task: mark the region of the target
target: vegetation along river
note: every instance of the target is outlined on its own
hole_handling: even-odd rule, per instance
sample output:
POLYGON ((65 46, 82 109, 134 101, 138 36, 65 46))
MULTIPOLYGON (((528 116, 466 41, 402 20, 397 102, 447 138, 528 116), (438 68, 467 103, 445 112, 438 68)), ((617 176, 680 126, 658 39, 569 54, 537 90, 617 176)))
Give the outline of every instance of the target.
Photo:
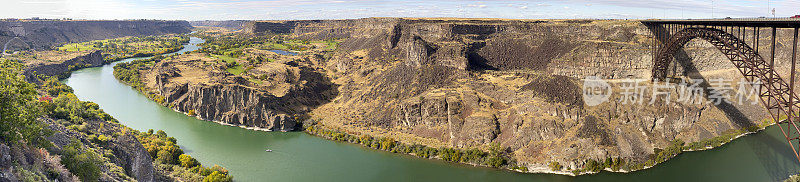
MULTIPOLYGON (((530 174, 461 165, 368 149, 358 145, 331 141, 300 132, 263 132, 222 125, 196 119, 157 104, 113 76, 113 64, 76 71, 64 82, 73 88, 75 93, 81 100, 94 102, 123 124, 141 131, 150 129, 161 130, 178 139, 178 143, 186 153, 192 155, 205 165, 218 164, 230 170, 236 181, 448 181, 656 181, 774 181, 783 180, 800 169, 798 163, 777 127, 769 127, 764 131, 742 137, 715 149, 696 152, 686 152, 666 162, 649 169, 630 173, 620 173, 602 172, 597 174, 574 177, 550 174, 530 174), (274 152, 264 152, 271 148, 274 152)), ((190 43, 177 53, 195 50, 203 40, 192 37, 190 43)), ((141 58, 131 58, 120 62, 126 62, 141 58)))

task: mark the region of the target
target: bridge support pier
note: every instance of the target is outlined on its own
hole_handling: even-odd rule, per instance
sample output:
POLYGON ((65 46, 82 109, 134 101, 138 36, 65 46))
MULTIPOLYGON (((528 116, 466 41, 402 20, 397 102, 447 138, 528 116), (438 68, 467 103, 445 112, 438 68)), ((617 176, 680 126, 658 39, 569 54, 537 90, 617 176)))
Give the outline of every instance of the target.
POLYGON ((774 121, 778 125, 799 162, 800 160, 800 126, 800 111, 799 100, 794 91, 797 59, 798 30, 800 26, 800 20, 790 19, 766 19, 726 20, 714 19, 710 20, 646 20, 641 22, 650 28, 654 38, 653 73, 653 80, 664 80, 668 75, 668 68, 675 54, 681 50, 684 45, 692 39, 699 38, 706 40, 722 52, 735 65, 748 81, 761 83, 752 87, 758 87, 760 100, 774 121), (785 81, 775 69, 777 28, 789 28, 793 29, 791 61, 789 79, 785 81), (763 27, 772 29, 769 60, 764 59, 759 53, 760 32, 763 27), (748 28, 752 28, 752 42, 748 44, 748 28))

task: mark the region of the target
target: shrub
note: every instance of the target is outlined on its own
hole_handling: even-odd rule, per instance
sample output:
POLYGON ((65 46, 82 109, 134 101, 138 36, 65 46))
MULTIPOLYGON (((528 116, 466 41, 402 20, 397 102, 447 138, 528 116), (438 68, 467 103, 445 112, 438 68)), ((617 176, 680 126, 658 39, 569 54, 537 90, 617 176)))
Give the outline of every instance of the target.
POLYGON ((551 170, 556 171, 561 171, 563 168, 563 166, 557 162, 553 161, 548 164, 548 166, 549 166, 551 170))
POLYGON ((0 59, 0 90, 0 117, 2 117, 2 122, 0 122, 0 140, 15 143, 21 140, 40 146, 46 146, 50 144, 43 138, 51 133, 40 123, 35 120, 41 115, 41 104, 37 100, 37 92, 32 84, 25 81, 22 72, 23 65, 14 61, 4 59, 0 59))
POLYGON ((624 164, 624 161, 622 159, 618 158, 608 158, 611 159, 611 164, 607 167, 611 168, 612 171, 619 171, 624 164))
POLYGON ((86 120, 92 120, 115 121, 115 119, 100 109, 96 103, 80 101, 74 94, 61 92, 57 97, 53 99, 53 102, 44 106, 45 113, 49 116, 56 119, 64 119, 76 124, 81 123, 86 120))
POLYGON ((165 146, 161 147, 157 153, 157 155, 156 160, 162 163, 169 164, 179 164, 179 156, 184 152, 173 144, 168 144, 165 146))
POLYGON ((682 140, 678 139, 676 140, 671 142, 669 146, 662 150, 658 151, 656 151, 656 157, 654 160, 654 164, 662 162, 667 160, 681 153, 684 145, 685 144, 682 140))
POLYGON ((181 154, 179 157, 180 165, 183 167, 187 168, 191 168, 196 166, 200 164, 199 163, 196 159, 193 158, 189 155, 185 154, 181 154))
POLYGON ((162 130, 158 130, 156 134, 157 137, 162 138, 166 138, 167 136, 166 132, 165 132, 162 130))
POLYGON ((588 159, 584 167, 584 169, 585 169, 592 172, 598 172, 604 169, 602 163, 600 163, 592 159, 588 159))
POLYGON ((493 167, 499 167, 506 164, 507 160, 506 159, 503 155, 504 155, 504 151, 500 144, 496 143, 492 143, 491 145, 490 143, 490 150, 489 157, 485 162, 486 165, 493 167))
POLYGON ((478 149, 471 149, 467 150, 462 158, 462 161, 467 162, 473 162, 480 163, 485 160, 487 153, 478 149))
POLYGON ((231 182, 232 180, 230 176, 227 176, 217 171, 214 171, 203 179, 203 182, 231 182))
POLYGON ((438 153, 442 159, 443 160, 453 162, 460 162, 462 159, 462 152, 458 150, 450 148, 441 148, 438 153))
MULTIPOLYGON (((368 135, 362 135, 358 136, 337 130, 331 130, 319 125, 312 121, 303 125, 306 132, 325 138, 328 138, 337 141, 342 141, 360 144, 366 147, 383 150, 395 153, 412 154, 421 158, 425 158, 440 157, 442 160, 454 162, 464 162, 473 163, 479 165, 485 165, 498 168, 507 164, 509 160, 508 156, 500 145, 495 143, 490 145, 490 152, 488 153, 478 149, 470 149, 465 151, 451 148, 443 148, 437 149, 418 144, 411 145, 395 141, 394 139, 381 137, 377 139, 368 135)), ((522 167, 516 168, 522 170, 522 167)))
POLYGON ((183 153, 183 152, 176 143, 178 141, 173 137, 167 136, 166 132, 160 130, 155 132, 151 129, 146 132, 139 132, 136 136, 147 150, 151 157, 155 159, 156 164, 161 169, 166 169, 170 171, 170 175, 179 178, 183 181, 202 181, 206 178, 213 181, 231 181, 232 177, 228 175, 228 171, 221 166, 215 165, 211 168, 204 167, 201 163, 189 155, 183 153), (216 176, 208 178, 213 172, 217 172, 216 176))
POLYGON ((111 139, 111 138, 101 134, 102 135, 89 135, 89 137, 88 137, 91 142, 103 145, 107 144, 111 139))
POLYGON ((510 169, 514 170, 518 170, 524 172, 525 172, 529 171, 527 167, 525 166, 515 166, 517 165, 514 166, 510 169))
POLYGON ((506 159, 498 156, 493 156, 488 159, 485 164, 489 166, 498 168, 503 165, 507 163, 506 159))
POLYGON ((102 164, 102 160, 100 159, 99 155, 90 150, 84 149, 81 144, 75 141, 70 144, 64 147, 61 159, 62 164, 72 173, 79 177, 83 181, 97 181, 100 176, 100 165, 102 164))

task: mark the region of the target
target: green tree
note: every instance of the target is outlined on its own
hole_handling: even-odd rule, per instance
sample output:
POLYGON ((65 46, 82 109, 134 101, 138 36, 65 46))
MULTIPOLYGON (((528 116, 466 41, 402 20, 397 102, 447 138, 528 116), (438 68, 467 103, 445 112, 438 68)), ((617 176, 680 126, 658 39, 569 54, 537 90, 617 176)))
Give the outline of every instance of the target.
POLYGON ((505 151, 503 147, 498 143, 492 143, 491 142, 489 150, 490 149, 489 157, 485 163, 487 165, 494 167, 499 167, 506 164, 507 162, 506 158, 504 157, 505 151))
POLYGON ((181 154, 179 157, 180 165, 183 167, 187 168, 191 168, 196 166, 199 165, 199 162, 195 159, 189 155, 185 154, 181 154))
POLYGON ((70 93, 74 92, 72 88, 63 83, 59 82, 57 77, 53 76, 54 77, 49 77, 45 79, 42 86, 47 93, 48 94, 55 97, 59 95, 61 93, 70 93))
POLYGON ((175 145, 170 143, 165 146, 161 147, 157 153, 156 161, 160 161, 161 163, 168 164, 179 164, 179 156, 184 152, 175 145))
POLYGON ((162 130, 158 130, 156 136, 158 136, 160 138, 166 138, 167 136, 166 132, 165 132, 162 130))
POLYGON ((44 128, 42 124, 36 121, 36 117, 41 115, 40 103, 36 101, 37 93, 33 85, 25 81, 21 73, 22 65, 14 61, 4 59, 0 59, 0 140, 15 142, 22 140, 40 146, 45 146, 49 144, 44 138, 50 132, 44 128))
POLYGON ((584 168, 589 171, 595 172, 599 172, 604 169, 603 164, 592 159, 588 159, 586 163, 584 168))
POLYGON ((228 176, 217 171, 215 171, 210 174, 203 179, 203 182, 231 182, 232 180, 232 178, 228 176))
POLYGON ((62 164, 72 173, 79 177, 83 181, 97 181, 100 176, 100 165, 102 164, 102 160, 100 159, 99 155, 89 150, 84 149, 81 144, 74 140, 73 142, 64 147, 63 148, 61 159, 62 164))
POLYGON ((551 170, 555 171, 559 171, 563 169, 563 166, 557 162, 553 161, 551 161, 548 166, 549 166, 551 170))

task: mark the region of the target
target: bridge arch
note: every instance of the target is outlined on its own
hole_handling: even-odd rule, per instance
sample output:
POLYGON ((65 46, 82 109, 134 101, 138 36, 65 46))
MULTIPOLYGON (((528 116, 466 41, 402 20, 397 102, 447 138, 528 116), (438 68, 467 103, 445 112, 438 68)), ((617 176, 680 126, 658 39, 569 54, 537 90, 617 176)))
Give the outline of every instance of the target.
POLYGON ((799 149, 800 143, 794 143, 791 141, 800 139, 800 137, 795 138, 791 138, 789 133, 800 133, 800 127, 792 121, 797 119, 782 120, 790 118, 798 118, 798 104, 800 100, 792 91, 791 86, 775 71, 773 63, 769 63, 744 41, 731 34, 719 29, 698 27, 690 27, 678 31, 667 39, 656 52, 654 59, 652 74, 653 80, 664 80, 668 76, 669 66, 673 59, 675 54, 687 43, 692 40, 698 38, 702 39, 710 43, 724 54, 737 68, 744 77, 746 79, 752 83, 757 82, 761 84, 752 86, 759 86, 759 95, 761 102, 773 118, 779 125, 795 153, 800 158, 799 149), (780 126, 782 124, 786 124, 786 126, 780 126))
POLYGON ((756 54, 754 50, 743 41, 737 38, 737 37, 722 30, 711 28, 686 28, 675 33, 671 36, 663 43, 661 48, 656 53, 653 65, 652 75, 653 79, 658 80, 665 79, 668 75, 668 67, 671 63, 676 52, 682 48, 690 41, 697 38, 702 39, 710 43, 728 57, 740 70, 745 69, 749 72, 750 64, 744 64, 745 59, 750 60, 746 63, 752 63, 752 61, 768 65, 760 55, 756 54))

